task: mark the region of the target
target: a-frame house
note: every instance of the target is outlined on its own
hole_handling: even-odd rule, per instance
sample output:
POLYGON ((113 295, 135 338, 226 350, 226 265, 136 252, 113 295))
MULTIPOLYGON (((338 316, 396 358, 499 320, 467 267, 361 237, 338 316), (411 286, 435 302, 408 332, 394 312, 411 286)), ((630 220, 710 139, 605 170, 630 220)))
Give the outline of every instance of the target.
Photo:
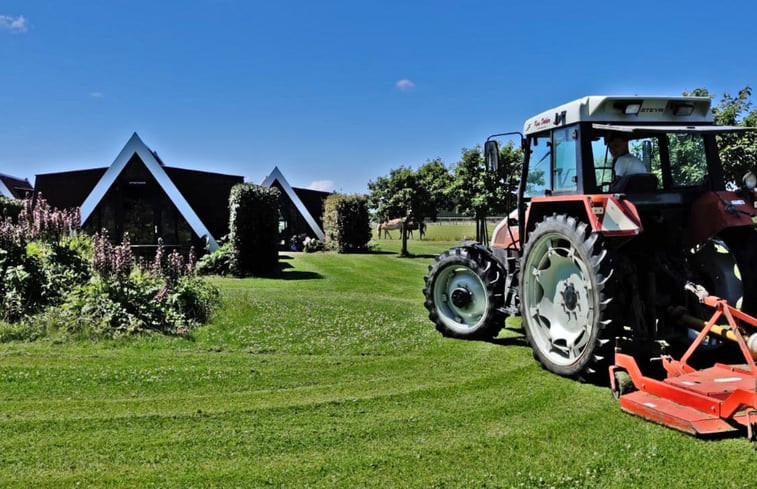
POLYGON ((322 241, 326 240, 322 225, 323 204, 329 193, 307 189, 295 188, 291 186, 278 168, 274 167, 273 171, 263 181, 262 185, 266 187, 276 186, 283 192, 283 200, 280 212, 282 221, 281 225, 283 233, 288 236, 300 234, 306 234, 322 241))
POLYGON ((0 173, 0 196, 8 198, 22 199, 28 196, 31 196, 33 189, 30 183, 25 179, 16 178, 6 174, 0 173))
POLYGON ((242 177, 215 173, 166 167, 157 155, 134 133, 109 167, 36 176, 36 191, 41 192, 51 205, 61 208, 80 206, 83 227, 92 231, 107 229, 113 239, 119 239, 123 233, 128 233, 133 247, 155 247, 160 237, 166 246, 178 248, 193 246, 213 251, 218 248, 217 239, 228 232, 228 200, 231 187, 243 181, 242 177))

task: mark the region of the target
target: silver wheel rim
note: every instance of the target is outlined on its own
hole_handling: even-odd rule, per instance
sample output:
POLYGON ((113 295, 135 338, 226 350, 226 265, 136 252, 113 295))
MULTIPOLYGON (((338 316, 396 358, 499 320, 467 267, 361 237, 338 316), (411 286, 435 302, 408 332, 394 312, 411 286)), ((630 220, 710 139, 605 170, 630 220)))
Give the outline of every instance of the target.
POLYGON ((595 320, 594 306, 591 299, 595 293, 590 269, 581 257, 575 246, 561 234, 551 233, 543 236, 534 245, 528 257, 525 269, 525 311, 528 315, 530 330, 535 347, 553 363, 560 366, 572 365, 580 359, 589 345, 595 320))
POLYGON ((433 295, 440 319, 448 328, 461 333, 467 333, 481 325, 488 308, 488 300, 485 285, 479 276, 472 270, 466 266, 453 265, 445 268, 440 272, 434 284, 433 295), (455 293, 458 300, 454 301, 455 293))

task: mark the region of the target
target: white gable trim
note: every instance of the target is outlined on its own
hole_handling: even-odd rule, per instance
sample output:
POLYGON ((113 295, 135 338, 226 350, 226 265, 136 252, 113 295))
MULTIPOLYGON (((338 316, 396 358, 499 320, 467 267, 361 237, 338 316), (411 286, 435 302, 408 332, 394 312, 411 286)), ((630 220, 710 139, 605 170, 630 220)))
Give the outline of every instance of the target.
POLYGON ((262 186, 269 187, 276 181, 278 181, 284 191, 292 201, 299 212, 306 221, 319 240, 325 241, 325 235, 323 231, 319 226, 304 204, 276 166, 268 177, 263 181, 262 186))
POLYGON ((0 181, 0 196, 3 196, 9 198, 14 198, 13 194, 10 190, 4 183, 1 178, 0 181))
POLYGON ((135 153, 138 156, 190 226, 197 236, 206 238, 209 252, 215 251, 219 247, 216 241, 158 162, 154 155, 135 132, 111 165, 103 175, 80 207, 82 224, 87 220, 135 153))

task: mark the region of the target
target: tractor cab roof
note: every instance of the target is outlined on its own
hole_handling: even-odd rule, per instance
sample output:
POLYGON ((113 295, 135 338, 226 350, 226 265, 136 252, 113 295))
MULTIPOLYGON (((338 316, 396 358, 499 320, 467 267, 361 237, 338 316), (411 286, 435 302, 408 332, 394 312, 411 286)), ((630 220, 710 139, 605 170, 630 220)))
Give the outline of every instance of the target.
POLYGON ((544 112, 528 119, 524 125, 524 134, 531 134, 579 122, 592 122, 597 124, 630 125, 637 127, 659 125, 676 126, 709 125, 713 124, 713 117, 710 109, 712 100, 708 97, 623 96, 587 96, 544 112))

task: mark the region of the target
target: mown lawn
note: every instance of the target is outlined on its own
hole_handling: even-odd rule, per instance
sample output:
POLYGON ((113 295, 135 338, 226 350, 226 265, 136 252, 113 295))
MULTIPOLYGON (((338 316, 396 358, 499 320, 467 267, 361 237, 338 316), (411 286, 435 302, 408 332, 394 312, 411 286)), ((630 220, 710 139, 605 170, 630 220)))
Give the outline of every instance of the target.
POLYGON ((281 279, 214 279, 223 291, 224 303, 212 323, 196 331, 191 338, 146 338, 96 343, 54 340, 0 345, 0 487, 418 487, 592 487, 753 487, 757 476, 757 451, 745 438, 699 440, 622 413, 605 388, 562 379, 539 368, 517 331, 505 331, 495 343, 446 340, 435 332, 422 305, 423 276, 434 255, 453 243, 410 241, 411 258, 398 258, 396 240, 379 242, 384 254, 348 255, 284 253, 281 279))

